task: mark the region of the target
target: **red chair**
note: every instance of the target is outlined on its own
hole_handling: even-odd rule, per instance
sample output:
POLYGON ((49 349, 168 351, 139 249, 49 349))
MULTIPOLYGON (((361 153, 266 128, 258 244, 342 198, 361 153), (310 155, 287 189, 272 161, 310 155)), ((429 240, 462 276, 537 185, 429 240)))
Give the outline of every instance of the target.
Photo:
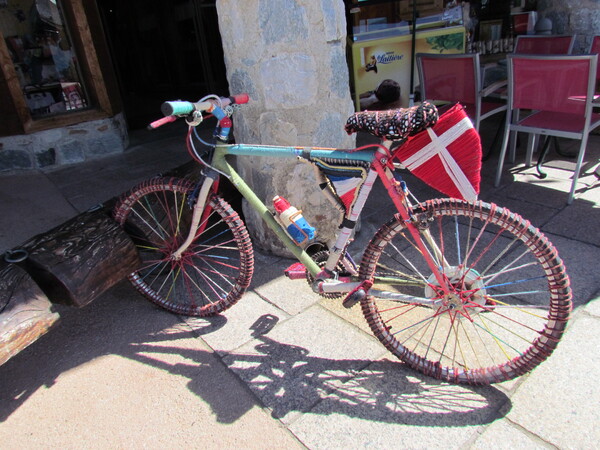
MULTIPOLYGON (((588 53, 591 54, 600 54, 600 36, 594 36, 588 53)), ((600 70, 597 70, 596 77, 596 93, 598 94, 600 91, 600 70)), ((598 102, 598 99, 595 100, 598 102)))
POLYGON ((506 110, 506 104, 495 101, 489 101, 485 98, 506 84, 506 82, 494 83, 484 89, 482 87, 479 58, 479 54, 439 54, 417 53, 416 58, 420 80, 421 98, 436 102, 461 103, 474 124, 475 129, 478 130, 481 121, 495 114, 506 110))
POLYGON ((589 52, 591 54, 596 54, 600 53, 600 36, 593 36, 589 52))
POLYGON ((518 54, 556 55, 565 54, 570 54, 573 48, 575 40, 575 36, 567 35, 517 35, 513 53, 518 54))
MULTIPOLYGON (((517 37, 513 53, 522 54, 552 55, 571 54, 575 41, 575 36, 569 35, 523 35, 517 37)), ((545 175, 541 170, 541 166, 544 157, 549 148, 551 142, 553 142, 557 152, 561 153, 557 138, 555 136, 551 138, 547 138, 542 151, 537 165, 540 176, 545 177, 545 175)), ((510 161, 514 163, 515 155, 515 146, 511 145, 510 161)))
POLYGON ((499 185, 510 134, 517 132, 524 132, 529 134, 526 162, 527 167, 531 165, 531 159, 537 135, 554 136, 581 140, 572 184, 567 203, 572 203, 586 147, 589 132, 600 125, 600 114, 593 113, 593 101, 598 61, 598 55, 526 55, 510 54, 508 58, 508 107, 505 131, 495 181, 495 186, 499 185))

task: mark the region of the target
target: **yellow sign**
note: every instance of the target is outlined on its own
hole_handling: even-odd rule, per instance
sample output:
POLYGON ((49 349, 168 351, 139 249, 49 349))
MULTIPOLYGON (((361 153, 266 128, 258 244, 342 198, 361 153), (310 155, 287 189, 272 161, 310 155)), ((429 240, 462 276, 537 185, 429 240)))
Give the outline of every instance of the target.
MULTIPOLYGON (((367 109, 360 104, 367 106, 373 101, 373 93, 382 81, 386 79, 392 79, 399 83, 401 90, 402 107, 407 107, 409 103, 412 36, 410 34, 400 36, 375 40, 356 42, 352 44, 353 69, 355 97, 355 106, 357 110, 367 109)), ((415 53, 463 53, 465 46, 465 28, 461 26, 431 30, 417 31, 416 38, 415 53)), ((418 85, 418 74, 415 62, 414 71, 414 85, 418 85)))

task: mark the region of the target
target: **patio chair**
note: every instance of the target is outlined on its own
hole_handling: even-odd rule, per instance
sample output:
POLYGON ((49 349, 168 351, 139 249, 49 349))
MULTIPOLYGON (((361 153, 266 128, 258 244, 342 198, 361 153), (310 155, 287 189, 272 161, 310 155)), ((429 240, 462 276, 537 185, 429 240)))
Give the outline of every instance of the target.
POLYGON ((499 185, 510 134, 517 132, 524 132, 529 134, 526 158, 526 165, 530 166, 534 146, 538 135, 553 136, 577 139, 581 141, 567 203, 572 203, 587 143, 589 132, 600 125, 600 114, 593 113, 592 105, 598 60, 598 55, 528 55, 510 54, 508 58, 508 106, 505 129, 495 181, 495 186, 499 185))
POLYGON ((421 98, 437 103, 444 102, 450 103, 459 102, 465 107, 466 112, 473 122, 477 131, 481 121, 495 114, 506 110, 506 103, 497 101, 489 101, 486 97, 506 85, 506 81, 500 81, 492 84, 484 89, 482 88, 481 71, 480 63, 478 54, 440 54, 418 53, 416 57, 420 80, 421 98))
MULTIPOLYGON (((592 40, 588 54, 600 54, 600 35, 599 35, 592 37, 592 40)), ((596 75, 596 92, 595 90, 597 97, 600 93, 600 70, 597 70, 596 75)), ((597 98, 595 99, 596 103, 599 103, 599 99, 597 98)), ((600 58, 599 60, 599 65, 600 63, 600 58)))
POLYGON ((571 35, 521 35, 517 36, 513 52, 515 54, 557 55, 564 54, 570 54, 573 48, 575 40, 575 36, 571 35))
MULTIPOLYGON (((521 35, 516 38, 513 53, 520 54, 554 55, 571 54, 575 41, 575 35, 521 35)), ((545 141, 536 166, 539 174, 541 178, 545 178, 546 174, 542 171, 541 167, 544 159, 550 147, 552 141, 556 150, 561 156, 567 156, 561 150, 556 136, 548 136, 545 141)), ((511 143, 510 161, 514 163, 515 157, 515 148, 511 143)))

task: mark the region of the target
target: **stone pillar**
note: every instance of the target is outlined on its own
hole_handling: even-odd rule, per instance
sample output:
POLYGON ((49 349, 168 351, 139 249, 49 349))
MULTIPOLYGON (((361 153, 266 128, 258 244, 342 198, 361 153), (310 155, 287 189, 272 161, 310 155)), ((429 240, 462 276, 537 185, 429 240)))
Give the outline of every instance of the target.
POLYGON ((572 52, 577 54, 588 52, 593 35, 600 35, 600 0, 581 0, 575 1, 553 0, 538 0, 537 4, 538 18, 549 18, 553 24, 552 34, 576 34, 576 41, 572 52))
MULTIPOLYGON (((351 148, 355 140, 342 130, 346 120, 354 111, 349 89, 349 78, 346 57, 346 24, 343 0, 218 0, 217 9, 230 90, 232 94, 247 92, 251 100, 234 119, 235 141, 253 144, 292 145, 351 148)), ((302 210, 309 223, 317 228, 318 240, 325 242, 332 238, 339 221, 339 212, 323 197, 315 183, 312 166, 294 161, 259 157, 239 158, 237 168, 262 200, 269 206, 274 195, 283 195, 295 206, 302 210)), ((276 238, 252 212, 245 210, 246 220, 255 244, 265 250, 279 254, 286 254, 276 238)))

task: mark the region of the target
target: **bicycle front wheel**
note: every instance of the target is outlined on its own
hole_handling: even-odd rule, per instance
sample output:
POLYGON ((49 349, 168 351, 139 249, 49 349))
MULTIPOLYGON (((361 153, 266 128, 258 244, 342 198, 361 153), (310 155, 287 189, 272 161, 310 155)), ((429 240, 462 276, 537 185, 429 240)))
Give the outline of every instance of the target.
POLYGON ((115 219, 129 234, 137 245, 142 262, 142 269, 129 275, 129 279, 138 290, 151 301, 170 311, 184 315, 199 316, 213 315, 228 308, 238 301, 250 283, 253 270, 253 252, 248 231, 237 213, 219 196, 213 195, 207 204, 210 213, 200 224, 200 232, 179 259, 171 256, 187 238, 192 216, 192 208, 187 202, 195 184, 186 180, 171 178, 156 178, 138 185, 119 201, 114 210, 115 219))
POLYGON ((530 371, 550 355, 562 336, 572 307, 568 276, 555 248, 540 231, 518 215, 496 205, 479 202, 471 203, 453 199, 438 199, 422 203, 413 210, 421 225, 421 233, 428 255, 441 272, 442 282, 433 274, 402 220, 398 216, 380 228, 368 246, 360 268, 360 278, 373 281, 371 292, 361 302, 363 313, 376 337, 397 357, 424 374, 448 381, 472 384, 488 384, 512 379, 530 371))

